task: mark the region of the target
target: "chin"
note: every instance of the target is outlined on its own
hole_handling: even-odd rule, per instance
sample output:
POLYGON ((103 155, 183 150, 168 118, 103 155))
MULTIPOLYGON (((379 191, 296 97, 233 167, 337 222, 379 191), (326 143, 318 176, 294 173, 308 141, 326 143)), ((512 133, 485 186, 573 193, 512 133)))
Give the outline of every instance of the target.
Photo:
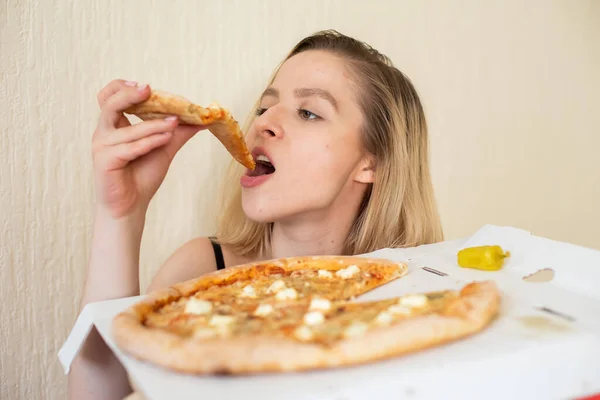
POLYGON ((271 223, 278 219, 276 215, 271 210, 277 209, 258 194, 254 193, 250 194, 243 191, 242 194, 242 208, 247 218, 258 223, 271 223))

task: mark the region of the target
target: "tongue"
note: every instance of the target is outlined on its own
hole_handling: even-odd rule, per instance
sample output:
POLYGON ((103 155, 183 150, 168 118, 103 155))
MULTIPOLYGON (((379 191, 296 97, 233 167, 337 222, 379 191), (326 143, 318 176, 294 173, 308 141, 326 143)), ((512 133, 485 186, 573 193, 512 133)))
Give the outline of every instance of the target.
POLYGON ((257 162, 259 163, 256 163, 255 169, 249 172, 247 176, 259 176, 272 173, 274 172, 274 168, 270 165, 261 162, 257 162))

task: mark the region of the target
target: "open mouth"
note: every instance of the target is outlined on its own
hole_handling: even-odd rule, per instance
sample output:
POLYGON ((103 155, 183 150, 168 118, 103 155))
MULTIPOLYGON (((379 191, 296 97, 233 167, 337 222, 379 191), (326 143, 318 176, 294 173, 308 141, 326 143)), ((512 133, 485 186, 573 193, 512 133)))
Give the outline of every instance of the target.
POLYGON ((256 165, 254 170, 249 170, 246 175, 253 177, 271 174, 275 172, 275 168, 267 156, 261 154, 255 157, 255 161, 256 165))

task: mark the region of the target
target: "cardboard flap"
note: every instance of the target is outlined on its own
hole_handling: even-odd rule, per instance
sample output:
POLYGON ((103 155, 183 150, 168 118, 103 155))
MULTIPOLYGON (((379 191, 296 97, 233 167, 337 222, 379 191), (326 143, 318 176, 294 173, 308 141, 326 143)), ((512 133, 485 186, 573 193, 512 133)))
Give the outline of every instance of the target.
POLYGON ((70 370, 70 366, 88 337, 95 322, 99 319, 110 318, 110 319, 129 306, 136 302, 144 296, 130 297, 86 304, 82 310, 75 323, 65 342, 58 353, 58 357, 65 373, 68 374, 70 370))
POLYGON ((76 321, 68 337, 58 353, 58 357, 66 375, 69 373, 71 364, 88 336, 93 326, 94 318, 90 309, 94 304, 88 304, 83 308, 76 321))

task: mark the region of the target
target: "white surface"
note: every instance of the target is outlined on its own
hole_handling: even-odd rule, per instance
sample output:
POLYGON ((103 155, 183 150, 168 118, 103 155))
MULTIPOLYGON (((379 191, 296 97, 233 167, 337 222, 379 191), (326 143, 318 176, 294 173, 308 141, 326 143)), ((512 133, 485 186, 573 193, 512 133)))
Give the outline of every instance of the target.
POLYGON ((504 294, 500 316, 487 330, 471 338, 392 360, 351 368, 293 374, 280 374, 245 377, 198 377, 173 373, 126 356, 115 346, 110 334, 111 317, 138 298, 125 299, 95 304, 83 312, 92 314, 91 318, 82 315, 60 353, 60 358, 66 370, 82 339, 87 334, 91 319, 142 391, 151 400, 197 398, 200 392, 208 398, 273 399, 390 399, 407 398, 416 399, 456 397, 465 398, 559 398, 572 397, 600 391, 600 301, 588 282, 600 282, 600 252, 549 241, 512 228, 486 226, 466 241, 461 240, 409 249, 384 249, 368 255, 408 262, 410 272, 404 277, 364 295, 360 300, 378 299, 409 293, 460 287, 472 280, 494 279, 504 294), (456 251, 463 246, 498 243, 512 253, 501 271, 487 272, 459 268, 456 264, 456 251), (550 267, 558 269, 554 280, 549 283, 532 283, 523 281, 522 277, 538 269, 550 267), (442 271, 449 276, 441 276, 422 270, 423 266, 442 271), (569 316, 564 318, 541 310, 541 306, 569 316), (542 321, 534 324, 527 322, 532 316, 542 321))

